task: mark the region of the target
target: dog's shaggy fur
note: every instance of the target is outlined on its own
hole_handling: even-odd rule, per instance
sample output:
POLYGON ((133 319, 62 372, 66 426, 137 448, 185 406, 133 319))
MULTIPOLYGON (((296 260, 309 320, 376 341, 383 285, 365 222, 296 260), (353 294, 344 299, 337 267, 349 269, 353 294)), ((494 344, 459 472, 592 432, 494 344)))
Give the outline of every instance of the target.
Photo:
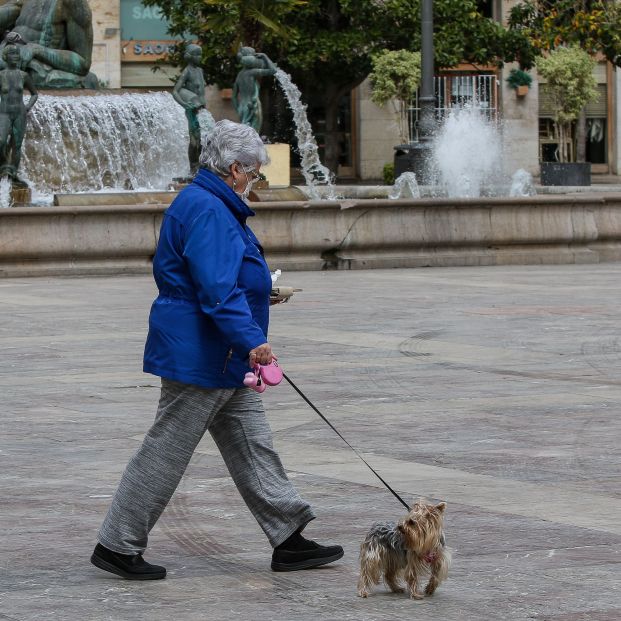
POLYGON ((374 523, 361 546, 360 555, 360 578, 358 584, 358 595, 367 598, 373 584, 379 584, 382 574, 385 584, 394 592, 404 592, 402 580, 406 583, 411 599, 421 599, 426 595, 432 595, 441 582, 447 578, 451 560, 451 555, 445 544, 443 529, 443 521, 446 505, 443 501, 435 506, 418 500, 406 517, 397 523, 387 522, 374 523), (423 595, 417 589, 419 581, 425 576, 430 576, 423 595))

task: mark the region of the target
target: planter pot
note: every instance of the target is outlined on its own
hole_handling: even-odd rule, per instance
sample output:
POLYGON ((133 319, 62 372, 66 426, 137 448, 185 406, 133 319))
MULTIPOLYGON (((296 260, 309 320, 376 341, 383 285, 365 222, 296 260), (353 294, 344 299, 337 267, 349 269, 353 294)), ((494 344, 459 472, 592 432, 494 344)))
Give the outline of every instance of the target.
POLYGON ((543 162, 541 165, 541 184, 547 186, 591 186, 591 163, 569 163, 543 162))
POLYGON ((521 85, 516 88, 516 95, 519 97, 524 97, 528 94, 529 90, 529 86, 527 85, 521 85))

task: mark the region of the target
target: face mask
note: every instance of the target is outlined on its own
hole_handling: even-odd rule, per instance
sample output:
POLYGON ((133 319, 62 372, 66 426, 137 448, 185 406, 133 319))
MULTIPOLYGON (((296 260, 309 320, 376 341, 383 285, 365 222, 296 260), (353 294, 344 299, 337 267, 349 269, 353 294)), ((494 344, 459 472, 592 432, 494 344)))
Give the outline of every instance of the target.
POLYGON ((243 201, 247 200, 250 193, 254 184, 258 179, 250 179, 246 171, 242 165, 242 171, 243 171, 247 181, 245 189, 243 192, 235 192, 239 198, 243 201))

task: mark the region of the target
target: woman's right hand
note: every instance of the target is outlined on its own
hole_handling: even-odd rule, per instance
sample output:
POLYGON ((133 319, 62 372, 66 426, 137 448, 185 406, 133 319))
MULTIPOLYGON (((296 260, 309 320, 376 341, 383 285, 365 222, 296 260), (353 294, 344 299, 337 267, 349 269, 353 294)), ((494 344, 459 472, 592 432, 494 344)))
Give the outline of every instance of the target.
POLYGON ((249 364, 250 368, 254 368, 255 364, 260 364, 265 365, 270 364, 275 357, 269 344, 270 343, 265 343, 249 351, 249 364))

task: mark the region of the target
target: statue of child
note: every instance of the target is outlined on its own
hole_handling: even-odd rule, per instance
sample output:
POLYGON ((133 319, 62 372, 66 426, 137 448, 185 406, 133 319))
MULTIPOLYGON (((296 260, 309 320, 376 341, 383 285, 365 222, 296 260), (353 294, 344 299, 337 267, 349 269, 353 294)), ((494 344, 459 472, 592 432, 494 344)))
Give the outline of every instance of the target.
POLYGON ((19 49, 15 44, 9 43, 2 50, 2 58, 6 67, 0 71, 0 176, 10 176, 16 186, 26 187, 26 183, 18 178, 17 174, 21 158, 21 151, 26 125, 26 115, 34 105, 38 97, 38 93, 29 74, 21 69, 22 56, 19 49), (27 104, 24 104, 23 97, 24 88, 30 92, 31 96, 27 104))
POLYGON ((242 47, 238 54, 238 59, 243 68, 238 74, 234 83, 232 100, 239 117, 240 122, 252 127, 259 133, 262 125, 262 110, 259 95, 259 88, 258 77, 274 75, 277 70, 276 65, 263 53, 256 53, 252 47, 242 47))
POLYGON ((204 74, 201 67, 202 53, 202 48, 195 44, 190 44, 186 47, 184 58, 188 63, 175 85, 172 94, 173 98, 184 108, 187 119, 190 139, 188 150, 191 172, 192 176, 197 172, 199 165, 199 158, 201 150, 201 131, 198 116, 198 111, 206 106, 204 74))

